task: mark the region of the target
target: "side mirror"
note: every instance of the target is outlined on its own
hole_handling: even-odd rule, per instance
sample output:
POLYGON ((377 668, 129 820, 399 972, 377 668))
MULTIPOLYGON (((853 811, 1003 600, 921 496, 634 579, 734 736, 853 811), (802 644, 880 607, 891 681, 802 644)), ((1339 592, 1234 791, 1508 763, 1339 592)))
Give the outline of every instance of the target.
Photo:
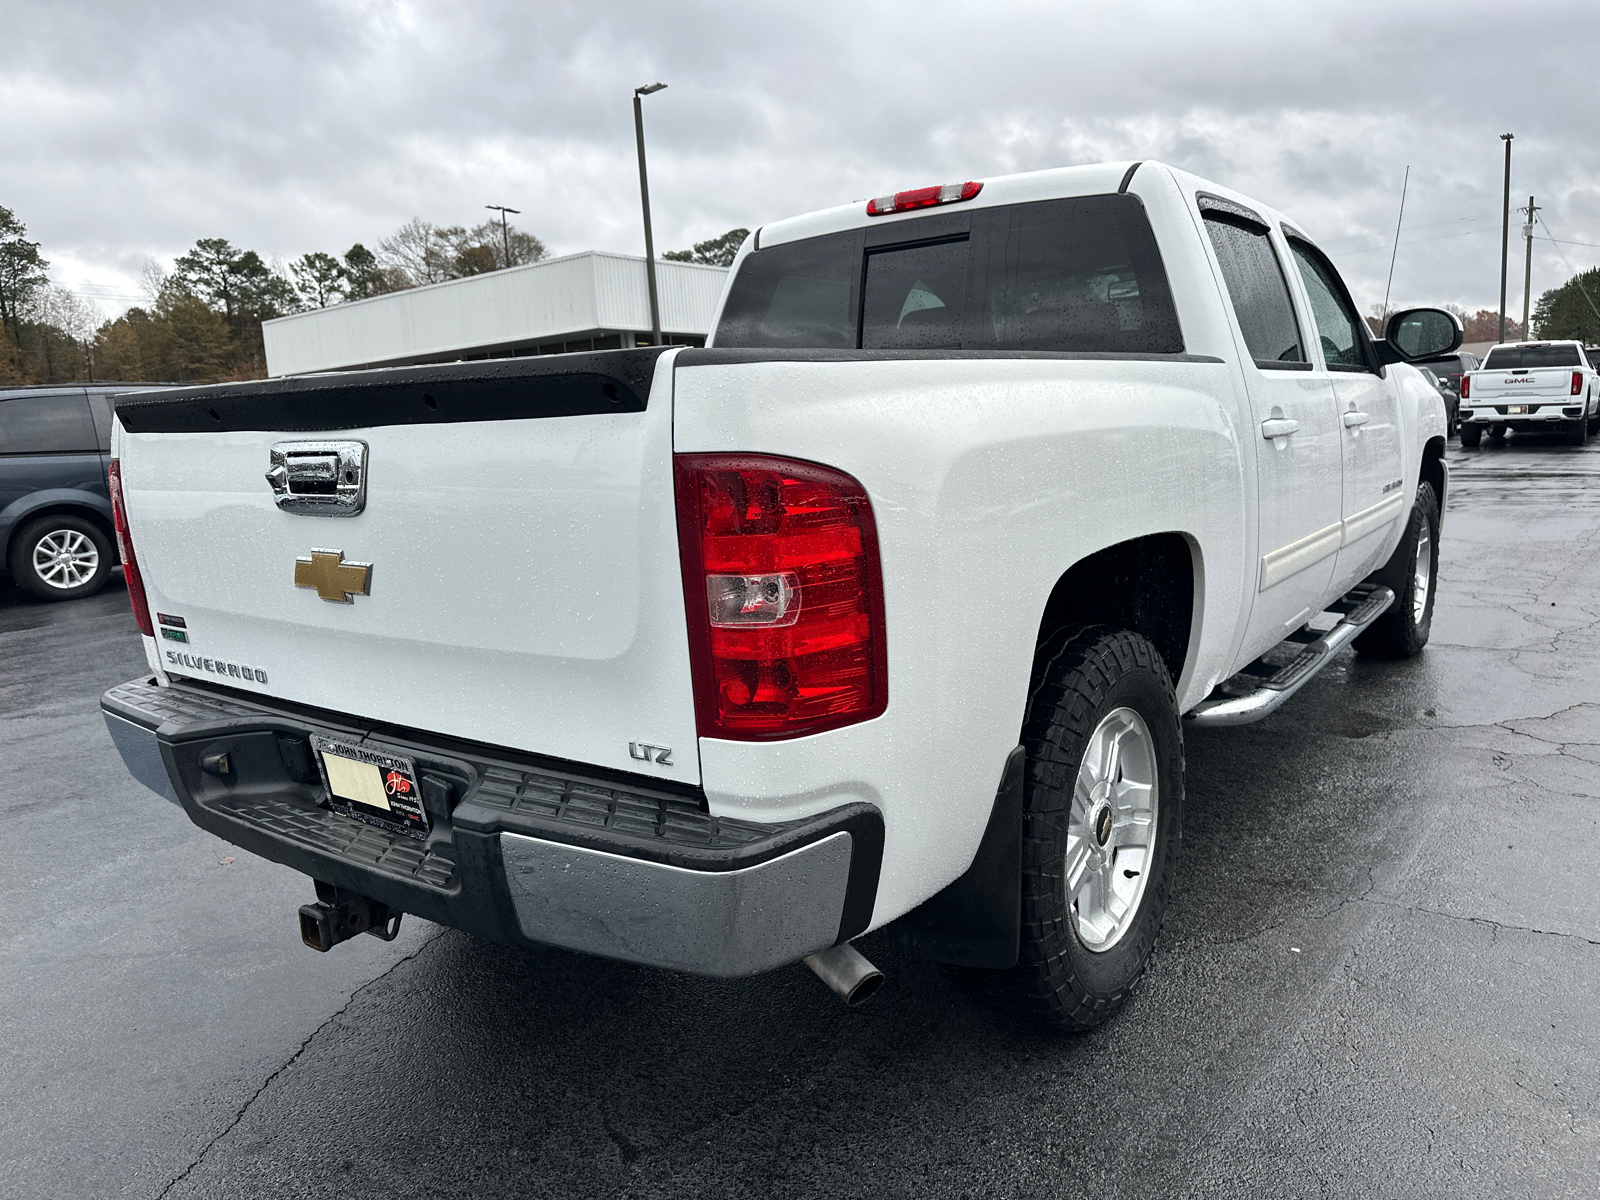
POLYGON ((1382 346, 1384 360, 1392 362, 1402 362, 1448 354, 1459 348, 1464 338, 1464 330, 1458 319, 1447 311, 1431 308, 1418 308, 1400 311, 1390 318, 1382 346))

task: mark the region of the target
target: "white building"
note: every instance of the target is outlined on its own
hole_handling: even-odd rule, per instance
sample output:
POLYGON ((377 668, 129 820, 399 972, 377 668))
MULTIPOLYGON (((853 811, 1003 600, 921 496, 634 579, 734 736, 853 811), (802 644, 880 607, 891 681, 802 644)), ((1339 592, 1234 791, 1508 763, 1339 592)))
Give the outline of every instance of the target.
MULTIPOLYGON (((644 257, 591 251, 314 310, 263 322, 267 372, 274 376, 376 366, 557 353, 649 344, 651 324, 644 257)), ((726 276, 727 268, 658 260, 657 275, 663 342, 703 346, 726 276)))

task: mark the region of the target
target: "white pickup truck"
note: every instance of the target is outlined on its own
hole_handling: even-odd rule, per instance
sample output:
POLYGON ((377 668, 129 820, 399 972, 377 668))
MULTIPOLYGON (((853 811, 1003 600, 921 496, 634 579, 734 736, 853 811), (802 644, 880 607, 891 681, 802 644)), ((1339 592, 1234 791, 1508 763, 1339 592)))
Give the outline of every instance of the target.
POLYGON ((1600 431, 1600 379, 1581 341, 1499 343, 1490 349, 1480 369, 1462 375, 1459 421, 1463 447, 1477 448, 1485 432, 1501 438, 1508 431, 1564 432, 1569 445, 1582 446, 1589 435, 1600 431))
POLYGON ((1184 723, 1230 725, 1264 717, 1350 641, 1376 654, 1411 656, 1428 640, 1446 475, 1440 394, 1402 361, 1454 350, 1462 329, 1438 309, 1402 312, 1375 343, 1328 258, 1282 214, 1219 186, 1148 161, 1072 168, 904 192, 762 226, 739 251, 709 346, 398 368, 141 394, 120 399, 111 479, 127 580, 151 672, 104 695, 106 724, 133 775, 222 838, 314 877, 318 900, 300 910, 302 937, 322 950, 360 931, 391 937, 403 912, 513 944, 540 943, 713 976, 747 975, 803 960, 850 1001, 882 978, 849 943, 878 927, 911 952, 950 964, 1057 1028, 1088 1028, 1117 1010, 1142 975, 1164 915, 1181 837, 1184 723))

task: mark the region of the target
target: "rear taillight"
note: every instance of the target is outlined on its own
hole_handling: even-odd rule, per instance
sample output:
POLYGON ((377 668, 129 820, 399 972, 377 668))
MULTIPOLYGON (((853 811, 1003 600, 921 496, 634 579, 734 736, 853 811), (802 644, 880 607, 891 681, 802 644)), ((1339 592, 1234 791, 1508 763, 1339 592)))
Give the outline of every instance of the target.
POLYGON ((1460 398, 1465 399, 1470 398, 1470 377, 1464 374, 1460 380, 1460 398))
POLYGON ((978 195, 983 186, 982 182, 968 182, 908 190, 869 200, 866 211, 869 216, 885 215, 942 204, 968 200, 978 195))
POLYGON ((678 516, 698 728, 702 736, 749 740, 796 737, 876 717, 886 708, 887 688, 881 572, 873 513, 862 485, 846 474, 813 464, 755 455, 678 455, 675 459, 678 516))
POLYGON ((1581 394, 1583 390, 1583 374, 1580 370, 1572 373, 1570 394, 1575 396, 1581 394))
POLYGON ((120 461, 112 459, 108 469, 108 481, 115 536, 124 572, 124 578, 137 626, 143 635, 153 637, 154 633, 147 600, 128 527, 120 471, 120 461))

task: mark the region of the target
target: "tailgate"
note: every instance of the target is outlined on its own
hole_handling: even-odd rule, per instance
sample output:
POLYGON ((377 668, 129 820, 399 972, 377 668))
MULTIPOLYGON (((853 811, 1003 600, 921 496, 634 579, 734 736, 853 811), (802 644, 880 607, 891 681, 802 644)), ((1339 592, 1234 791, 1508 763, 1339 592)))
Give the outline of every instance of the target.
POLYGON ((1524 370, 1481 370, 1471 373, 1470 393, 1472 403, 1519 403, 1530 400, 1547 402, 1566 399, 1572 396, 1571 382, 1577 367, 1549 367, 1524 370))
POLYGON ((370 720, 690 783, 699 779, 672 477, 670 354, 626 351, 610 354, 362 373, 184 393, 118 406, 125 429, 120 452, 129 523, 154 619, 175 617, 157 633, 164 669, 370 720), (267 477, 274 453, 320 442, 365 443, 364 507, 353 517, 283 509, 267 477))

